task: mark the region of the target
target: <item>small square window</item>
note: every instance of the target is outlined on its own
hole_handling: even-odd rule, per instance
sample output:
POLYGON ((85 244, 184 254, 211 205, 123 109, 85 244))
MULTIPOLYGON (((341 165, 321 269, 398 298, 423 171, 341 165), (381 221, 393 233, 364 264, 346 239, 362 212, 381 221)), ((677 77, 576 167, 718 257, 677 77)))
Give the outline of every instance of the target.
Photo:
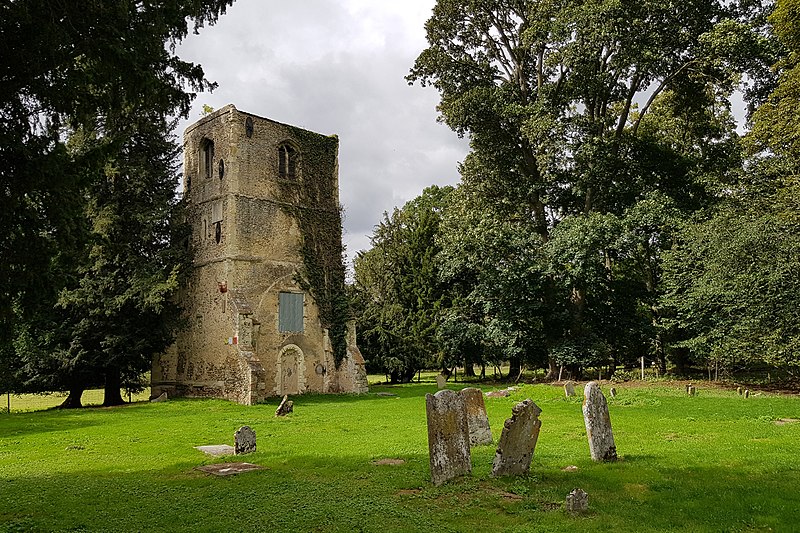
POLYGON ((304 293, 297 293, 279 292, 279 332, 304 332, 303 318, 304 304, 304 293))

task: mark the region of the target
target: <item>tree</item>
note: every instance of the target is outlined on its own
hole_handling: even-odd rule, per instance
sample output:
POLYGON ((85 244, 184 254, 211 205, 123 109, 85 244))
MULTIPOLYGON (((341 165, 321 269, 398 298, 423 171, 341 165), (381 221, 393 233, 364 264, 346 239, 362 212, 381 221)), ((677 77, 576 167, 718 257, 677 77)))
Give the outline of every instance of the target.
POLYGON ((800 152, 800 123, 794 110, 800 100, 800 72, 798 68, 800 4, 795 1, 780 0, 770 18, 785 50, 775 65, 778 83, 752 115, 753 127, 745 140, 751 158, 739 179, 721 193, 722 200, 719 206, 700 215, 697 221, 684 225, 678 246, 668 254, 665 266, 668 290, 664 297, 664 305, 670 312, 670 326, 676 352, 687 353, 695 362, 720 364, 724 370, 734 371, 751 365, 766 364, 782 369, 797 377, 800 366, 800 318, 795 304, 800 295, 797 273, 800 269, 800 213, 796 201, 800 190, 797 177, 800 152))
POLYGON ((164 342, 160 324, 149 324, 155 343, 129 344, 152 312, 166 318, 165 308, 158 310, 174 281, 168 275, 180 261, 172 253, 161 229, 171 216, 173 191, 175 144, 169 137, 174 125, 169 116, 186 116, 195 91, 214 87, 204 79, 201 67, 179 60, 174 49, 193 23, 194 31, 206 23, 213 23, 233 0, 185 0, 163 4, 24 0, 0 6, 0 28, 6 53, 25 57, 25 61, 0 61, 0 154, 6 163, 0 171, 0 216, 9 229, 0 239, 0 321, 15 332, 16 357, 24 357, 31 387, 65 386, 76 392, 104 378, 113 390, 117 368, 123 373, 141 366, 147 351, 164 342), (99 340, 99 332, 81 335, 97 325, 107 336, 99 340))
MULTIPOLYGON (((492 295, 495 309, 514 309, 523 290, 537 290, 529 298, 543 308, 536 316, 559 317, 542 323, 539 337, 553 376, 560 354, 627 350, 628 340, 603 348, 608 323, 642 323, 641 311, 652 308, 658 289, 655 285, 647 295, 648 271, 614 263, 609 222, 637 212, 637 205, 658 193, 680 210, 690 211, 714 201, 714 194, 736 165, 736 135, 728 120, 729 98, 742 72, 763 73, 762 50, 768 43, 754 22, 758 15, 742 6, 710 0, 675 3, 653 0, 643 2, 495 0, 486 2, 439 0, 426 27, 429 46, 417 59, 407 80, 435 86, 441 92, 441 119, 460 135, 469 135, 472 149, 462 169, 463 185, 474 207, 490 219, 480 223, 473 244, 507 271, 530 272, 531 266, 515 257, 537 260, 537 280, 531 288, 529 275, 516 277, 524 282, 492 295), (539 243, 527 242, 528 250, 505 256, 490 255, 497 242, 489 220, 498 226, 516 225, 515 231, 537 235, 539 243), (584 257, 586 279, 558 274, 570 268, 569 257, 584 257), (575 232, 584 230, 603 238, 581 240, 575 232), (682 142, 674 142, 668 129, 682 131, 682 142), (556 231, 563 235, 558 244, 548 245, 556 231), (619 280, 610 285, 599 280, 619 280)), ((535 339, 507 321, 502 327, 507 335, 535 339)), ((659 251, 640 249, 649 259, 658 261, 659 251)), ((626 227, 625 232, 642 235, 646 228, 626 227)), ((636 221, 629 216, 617 230, 636 221)), ((622 263, 635 263, 631 251, 622 263)), ((653 324, 653 314, 643 323, 653 324)))
POLYGON ((421 195, 393 212, 391 216, 384 214, 384 220, 377 226, 371 239, 372 249, 359 253, 354 261, 354 288, 355 308, 360 310, 357 319, 360 335, 360 344, 371 370, 385 372, 391 376, 392 382, 407 381, 420 369, 437 364, 436 356, 439 351, 436 335, 441 310, 447 306, 447 287, 440 282, 436 260, 439 248, 436 242, 441 217, 452 193, 452 187, 430 186, 421 195))

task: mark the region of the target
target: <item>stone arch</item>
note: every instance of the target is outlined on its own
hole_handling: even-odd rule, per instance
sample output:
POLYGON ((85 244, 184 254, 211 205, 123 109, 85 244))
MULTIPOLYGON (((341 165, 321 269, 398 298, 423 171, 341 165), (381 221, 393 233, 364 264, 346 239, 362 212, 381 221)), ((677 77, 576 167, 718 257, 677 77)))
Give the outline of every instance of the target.
POLYGON ((282 347, 278 354, 276 366, 276 387, 275 392, 277 396, 302 394, 306 389, 306 370, 305 357, 301 348, 294 344, 289 344, 282 347))

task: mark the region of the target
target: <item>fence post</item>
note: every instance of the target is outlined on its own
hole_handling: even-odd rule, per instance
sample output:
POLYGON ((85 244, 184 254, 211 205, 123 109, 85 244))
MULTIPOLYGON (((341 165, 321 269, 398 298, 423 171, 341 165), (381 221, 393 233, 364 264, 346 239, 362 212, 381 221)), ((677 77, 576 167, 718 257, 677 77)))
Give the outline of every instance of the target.
POLYGON ((7 392, 7 411, 9 415, 10 413, 10 392, 11 391, 7 392))

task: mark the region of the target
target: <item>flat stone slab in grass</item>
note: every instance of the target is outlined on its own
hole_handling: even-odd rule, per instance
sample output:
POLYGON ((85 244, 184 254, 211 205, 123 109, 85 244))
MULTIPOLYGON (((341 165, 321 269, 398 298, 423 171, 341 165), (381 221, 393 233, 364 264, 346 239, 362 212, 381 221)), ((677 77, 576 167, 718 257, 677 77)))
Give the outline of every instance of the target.
POLYGON ((375 394, 380 397, 397 397, 398 395, 393 393, 385 392, 379 392, 375 394))
POLYGON ((788 418, 782 418, 775 421, 776 426, 777 425, 784 425, 796 423, 800 422, 800 419, 788 418))
POLYGON ((219 445, 214 445, 196 446, 195 449, 212 456, 218 456, 235 455, 235 448, 232 446, 224 444, 219 445))
POLYGON ((256 470, 264 469, 259 465, 248 463, 238 462, 236 463, 225 463, 208 465, 196 467, 196 469, 215 476, 228 476, 256 470))
POLYGON ((405 461, 401 459, 386 458, 372 461, 371 464, 380 466, 385 465, 397 466, 405 464, 405 461))
POLYGON ((497 391, 492 391, 485 393, 485 396, 491 398, 504 397, 508 397, 511 393, 507 390, 499 390, 497 391))

